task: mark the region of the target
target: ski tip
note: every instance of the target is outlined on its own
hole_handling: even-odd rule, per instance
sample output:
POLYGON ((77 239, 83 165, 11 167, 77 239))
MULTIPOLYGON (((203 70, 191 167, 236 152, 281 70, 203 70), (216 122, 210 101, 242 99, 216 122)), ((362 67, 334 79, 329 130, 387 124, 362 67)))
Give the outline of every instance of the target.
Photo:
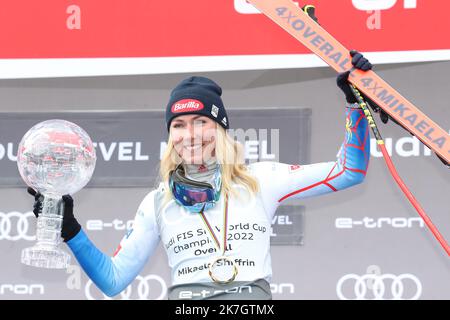
POLYGON ((446 160, 436 153, 435 154, 440 160, 443 164, 447 166, 448 169, 450 169, 450 162, 449 164, 446 160))

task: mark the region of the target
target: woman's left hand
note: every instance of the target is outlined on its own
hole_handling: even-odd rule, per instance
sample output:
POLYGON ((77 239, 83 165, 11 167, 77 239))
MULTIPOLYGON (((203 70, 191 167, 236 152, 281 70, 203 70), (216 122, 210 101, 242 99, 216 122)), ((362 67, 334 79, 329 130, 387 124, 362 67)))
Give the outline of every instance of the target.
POLYGON ((315 14, 315 6, 311 5, 306 5, 302 7, 302 10, 306 13, 307 13, 310 18, 314 20, 314 21, 320 25, 318 21, 318 19, 315 14))
MULTIPOLYGON (((356 103, 357 99, 354 96, 352 91, 349 87, 348 76, 349 78, 350 71, 346 71, 338 74, 337 79, 337 86, 344 92, 346 99, 348 103, 356 103)), ((355 68, 360 70, 365 71, 371 70, 373 66, 368 59, 363 56, 362 54, 355 50, 350 50, 350 54, 352 57, 352 64, 355 68)))
MULTIPOLYGON (((340 89, 344 92, 347 102, 352 104, 358 102, 349 86, 348 78, 351 70, 338 74, 337 79, 337 84, 340 89)), ((367 71, 372 69, 373 65, 360 53, 357 51, 353 50, 349 52, 352 57, 352 64, 355 68, 363 71, 367 71)), ((385 112, 375 103, 370 99, 363 94, 362 94, 365 100, 369 102, 370 105, 375 112, 380 113, 380 118, 382 122, 386 124, 391 117, 385 112)))

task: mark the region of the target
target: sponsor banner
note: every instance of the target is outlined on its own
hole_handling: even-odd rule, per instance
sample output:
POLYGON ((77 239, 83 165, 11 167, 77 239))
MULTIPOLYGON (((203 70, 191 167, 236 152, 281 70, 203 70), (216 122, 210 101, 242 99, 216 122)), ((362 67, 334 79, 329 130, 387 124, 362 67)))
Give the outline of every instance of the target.
POLYGON ((18 284, 14 283, 0 283, 0 298, 7 296, 12 296, 17 298, 15 299, 20 299, 24 297, 24 296, 37 297, 45 294, 45 288, 44 284, 38 283, 31 284, 19 283, 18 284))
POLYGON ((22 240, 31 241, 36 241, 36 227, 37 221, 34 213, 30 211, 23 213, 17 211, 5 212, 0 212, 0 241, 18 241, 22 240))
MULTIPOLYGON (((99 0, 59 1, 44 0, 25 4, 21 1, 2 2, 0 25, 0 36, 3 45, 0 53, 2 78, 45 77, 120 74, 139 74, 277 68, 312 67, 324 64, 284 31, 272 23, 245 0, 226 0, 213 2, 205 0, 189 1, 113 1, 99 0)), ((307 3, 316 6, 320 24, 347 47, 382 55, 370 55, 372 63, 441 60, 450 60, 450 39, 443 34, 450 26, 446 14, 450 9, 450 3, 438 0, 320 0, 312 0, 307 3)))
POLYGON ((423 288, 422 283, 418 277, 414 274, 410 273, 394 274, 381 272, 381 268, 377 265, 368 266, 365 274, 360 274, 352 273, 346 274, 340 277, 336 285, 336 294, 340 300, 417 300, 421 298, 423 288))
POLYGON ((304 223, 305 207, 298 205, 280 205, 278 208, 272 220, 271 245, 304 245, 304 223))
POLYGON ((167 299, 167 294, 168 286, 165 280, 160 276, 156 274, 149 274, 147 275, 138 275, 132 283, 119 294, 113 298, 107 296, 96 287, 91 280, 87 281, 84 288, 85 300, 160 300, 167 299))
MULTIPOLYGON (((75 123, 83 128, 93 140, 97 156, 95 172, 87 187, 141 187, 154 186, 158 177, 159 162, 167 144, 167 130, 165 126, 165 113, 161 111, 151 111, 147 112, 86 112, 54 113, 0 113, 0 187, 25 186, 17 169, 17 148, 24 134, 38 122, 51 119, 63 119, 75 123)), ((276 161, 288 163, 309 163, 311 109, 285 108, 281 109, 239 110, 233 109, 228 112, 233 128, 228 132, 244 145, 247 163, 259 161, 276 161)))
POLYGON ((365 216, 360 218, 340 217, 335 219, 335 227, 338 229, 360 229, 358 228, 367 229, 380 229, 385 228, 400 229, 423 228, 425 227, 425 223, 421 217, 387 217, 389 216, 373 218, 365 216))

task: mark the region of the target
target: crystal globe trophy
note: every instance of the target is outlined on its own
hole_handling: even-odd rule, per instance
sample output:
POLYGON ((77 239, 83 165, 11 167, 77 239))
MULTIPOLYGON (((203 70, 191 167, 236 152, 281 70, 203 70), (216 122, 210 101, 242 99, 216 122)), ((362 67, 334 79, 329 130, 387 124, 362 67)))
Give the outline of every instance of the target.
POLYGON ((86 132, 76 124, 63 120, 54 119, 41 122, 32 127, 23 137, 18 147, 17 162, 20 175, 27 185, 38 191, 44 196, 42 210, 38 217, 36 234, 37 242, 34 246, 23 249, 21 259, 22 263, 36 267, 58 269, 67 268, 70 262, 70 255, 58 247, 62 241, 61 235, 64 207, 62 195, 75 193, 82 189, 90 180, 94 171, 96 162, 96 154, 92 141, 86 132))

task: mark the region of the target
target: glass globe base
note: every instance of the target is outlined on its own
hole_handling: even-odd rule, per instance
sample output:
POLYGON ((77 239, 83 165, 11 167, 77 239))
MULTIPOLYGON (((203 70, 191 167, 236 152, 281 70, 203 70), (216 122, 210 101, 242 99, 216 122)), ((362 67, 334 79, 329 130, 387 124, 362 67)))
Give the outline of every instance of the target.
POLYGON ((37 245, 22 250, 21 262, 27 265, 41 268, 54 269, 64 269, 68 267, 70 263, 70 255, 64 251, 58 248, 48 248, 37 245))

